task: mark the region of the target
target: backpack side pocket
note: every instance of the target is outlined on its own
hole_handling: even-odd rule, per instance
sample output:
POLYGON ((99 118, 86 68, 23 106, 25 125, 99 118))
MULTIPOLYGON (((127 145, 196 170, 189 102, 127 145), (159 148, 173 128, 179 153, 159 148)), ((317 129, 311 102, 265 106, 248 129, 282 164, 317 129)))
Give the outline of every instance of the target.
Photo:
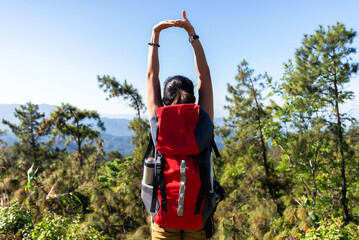
POLYGON ((141 197, 145 206, 146 209, 151 216, 152 218, 156 216, 159 209, 159 203, 157 199, 156 205, 156 209, 154 213, 150 212, 152 197, 153 190, 153 186, 152 186, 142 183, 141 186, 141 197))

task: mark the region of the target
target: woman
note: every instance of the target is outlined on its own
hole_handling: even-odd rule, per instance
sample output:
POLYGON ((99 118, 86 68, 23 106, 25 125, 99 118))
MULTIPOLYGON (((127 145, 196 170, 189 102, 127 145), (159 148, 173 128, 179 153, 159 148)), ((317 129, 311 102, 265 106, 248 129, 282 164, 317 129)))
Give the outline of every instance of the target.
MULTIPOLYGON (((151 118, 154 112, 154 108, 163 106, 161 95, 159 76, 159 63, 158 52, 160 31, 172 27, 179 27, 186 30, 191 40, 194 53, 196 68, 199 76, 198 81, 198 92, 199 96, 198 105, 209 114, 209 116, 213 122, 213 95, 210 71, 206 59, 205 54, 199 39, 193 27, 186 17, 185 11, 182 12, 183 20, 169 20, 163 21, 154 26, 152 33, 149 50, 148 61, 147 84, 147 103, 149 118, 151 118)), ((166 91, 164 91, 164 95, 166 95, 166 91)))
MULTIPOLYGON (((164 97, 161 99, 161 93, 159 77, 159 62, 158 53, 160 32, 165 29, 172 27, 179 27, 184 29, 188 33, 190 42, 193 48, 196 68, 199 76, 198 81, 198 105, 200 105, 202 109, 206 111, 213 123, 213 94, 210 73, 202 46, 199 39, 193 27, 186 17, 185 11, 182 11, 183 20, 171 20, 163 21, 154 26, 150 43, 148 59, 147 88, 147 104, 150 120, 154 112, 156 107, 160 107, 170 105, 188 103, 195 103, 195 98, 193 88, 193 83, 188 78, 181 76, 175 76, 167 79, 164 89, 164 97)), ((203 226, 197 229, 191 230, 185 230, 164 228, 153 222, 152 225, 152 239, 206 239, 205 231, 203 226)))

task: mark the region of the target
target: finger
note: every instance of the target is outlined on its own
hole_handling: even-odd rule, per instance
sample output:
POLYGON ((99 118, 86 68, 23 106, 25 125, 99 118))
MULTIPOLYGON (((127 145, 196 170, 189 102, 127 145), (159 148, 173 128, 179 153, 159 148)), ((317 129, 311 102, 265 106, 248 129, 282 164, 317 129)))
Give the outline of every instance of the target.
POLYGON ((163 25, 170 26, 171 26, 175 24, 175 21, 173 20, 167 20, 160 23, 163 25))
POLYGON ((186 15, 186 14, 185 10, 182 10, 182 16, 184 20, 187 20, 186 15))

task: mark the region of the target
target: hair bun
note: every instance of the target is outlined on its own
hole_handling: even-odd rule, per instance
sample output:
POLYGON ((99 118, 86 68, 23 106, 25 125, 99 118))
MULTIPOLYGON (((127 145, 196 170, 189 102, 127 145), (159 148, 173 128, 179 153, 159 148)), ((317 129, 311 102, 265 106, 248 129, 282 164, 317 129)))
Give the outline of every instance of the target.
POLYGON ((168 78, 165 83, 164 92, 163 102, 166 106, 170 105, 181 104, 190 103, 194 103, 195 99, 192 81, 187 78, 183 76, 173 76, 175 77, 168 78))
POLYGON ((176 104, 190 103, 194 103, 195 101, 195 97, 191 94, 185 91, 181 90, 179 90, 180 96, 180 101, 176 104))

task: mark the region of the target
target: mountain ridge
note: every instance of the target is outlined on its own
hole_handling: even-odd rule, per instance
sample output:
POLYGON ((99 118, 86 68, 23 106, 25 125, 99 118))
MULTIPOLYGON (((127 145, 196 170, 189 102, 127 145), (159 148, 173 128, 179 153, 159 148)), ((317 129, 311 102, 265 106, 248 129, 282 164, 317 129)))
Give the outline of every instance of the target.
MULTIPOLYGON (((114 118, 102 117, 100 114, 101 121, 103 121, 106 129, 105 131, 101 131, 101 138, 103 138, 105 142, 105 152, 115 151, 119 151, 123 156, 131 155, 134 147, 131 143, 131 136, 133 135, 133 131, 128 128, 129 123, 133 120, 125 118, 114 118)), ((11 145, 18 141, 17 137, 10 130, 7 125, 2 124, 2 119, 5 119, 13 123, 18 124, 19 122, 14 115, 15 108, 19 108, 21 104, 0 104, 0 130, 8 130, 4 136, 0 137, 9 145, 11 145)), ((40 113, 45 113, 45 117, 48 118, 53 111, 59 106, 47 104, 38 104, 40 113)), ((214 120, 215 124, 220 126, 223 125, 223 120, 220 118, 215 118, 214 120)), ((216 136, 216 141, 219 148, 223 148, 221 138, 217 137, 216 136)), ((94 123, 94 128, 99 130, 94 123)))

